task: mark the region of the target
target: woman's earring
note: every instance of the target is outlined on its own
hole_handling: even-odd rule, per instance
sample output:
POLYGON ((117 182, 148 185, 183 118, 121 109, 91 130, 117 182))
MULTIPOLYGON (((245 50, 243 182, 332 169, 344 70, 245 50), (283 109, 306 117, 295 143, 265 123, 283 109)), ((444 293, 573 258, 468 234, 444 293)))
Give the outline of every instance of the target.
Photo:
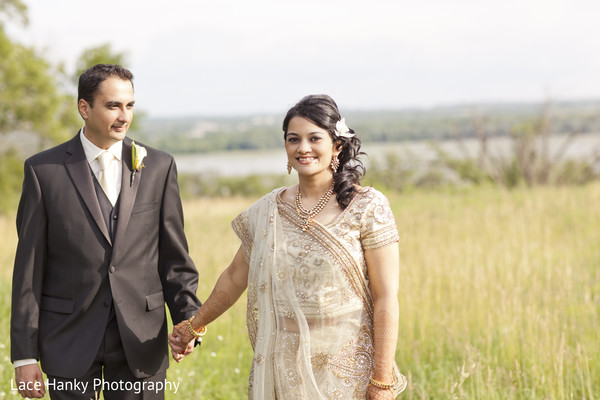
POLYGON ((292 168, 291 164, 290 164, 288 160, 287 165, 287 170, 288 174, 291 174, 292 168))
POLYGON ((340 162, 338 158, 338 157, 337 153, 336 155, 333 155, 330 165, 330 167, 333 173, 337 172, 338 167, 339 169, 340 162))

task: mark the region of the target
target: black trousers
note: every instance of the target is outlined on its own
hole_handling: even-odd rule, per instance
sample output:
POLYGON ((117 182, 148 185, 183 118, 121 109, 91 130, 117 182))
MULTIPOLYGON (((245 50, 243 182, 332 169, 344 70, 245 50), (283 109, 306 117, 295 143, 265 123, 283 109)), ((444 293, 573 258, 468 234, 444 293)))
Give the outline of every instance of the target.
POLYGON ((100 399, 101 392, 105 400, 164 400, 164 385, 166 377, 166 371, 147 378, 137 378, 131 372, 128 366, 119 333, 116 318, 112 312, 112 317, 107 326, 104 337, 96 357, 90 369, 80 378, 65 378, 53 376, 47 376, 47 390, 52 400, 91 400, 100 399))

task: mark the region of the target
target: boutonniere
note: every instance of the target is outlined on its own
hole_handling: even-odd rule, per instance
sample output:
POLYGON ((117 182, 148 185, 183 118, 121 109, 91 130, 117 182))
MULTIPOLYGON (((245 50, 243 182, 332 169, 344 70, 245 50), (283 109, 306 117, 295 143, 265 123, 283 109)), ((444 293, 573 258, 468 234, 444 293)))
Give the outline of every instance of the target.
POLYGON ((146 157, 147 153, 146 149, 142 146, 138 145, 132 140, 132 170, 130 178, 130 188, 134 181, 135 177, 135 173, 139 171, 144 167, 143 160, 146 157))

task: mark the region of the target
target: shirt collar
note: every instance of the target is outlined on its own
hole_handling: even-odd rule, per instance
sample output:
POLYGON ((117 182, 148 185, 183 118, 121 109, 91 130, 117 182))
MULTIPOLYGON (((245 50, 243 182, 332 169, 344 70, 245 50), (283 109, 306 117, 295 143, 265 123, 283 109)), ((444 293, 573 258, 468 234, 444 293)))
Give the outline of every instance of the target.
MULTIPOLYGON (((98 147, 91 142, 84 134, 85 125, 80 131, 80 136, 85 155, 89 164, 96 159, 100 153, 101 153, 105 150, 98 147)), ((113 154, 117 160, 121 161, 122 157, 123 140, 117 142, 110 147, 106 150, 113 154)))

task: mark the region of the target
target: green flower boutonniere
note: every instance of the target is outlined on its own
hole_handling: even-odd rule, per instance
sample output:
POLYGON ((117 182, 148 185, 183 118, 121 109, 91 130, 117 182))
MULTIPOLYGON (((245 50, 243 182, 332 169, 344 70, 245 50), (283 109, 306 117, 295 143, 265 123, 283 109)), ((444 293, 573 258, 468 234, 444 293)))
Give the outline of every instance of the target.
POLYGON ((139 171, 144 167, 143 160, 146 157, 147 153, 146 149, 142 146, 136 144, 132 140, 132 170, 130 180, 130 187, 133 183, 135 178, 135 173, 139 171))

